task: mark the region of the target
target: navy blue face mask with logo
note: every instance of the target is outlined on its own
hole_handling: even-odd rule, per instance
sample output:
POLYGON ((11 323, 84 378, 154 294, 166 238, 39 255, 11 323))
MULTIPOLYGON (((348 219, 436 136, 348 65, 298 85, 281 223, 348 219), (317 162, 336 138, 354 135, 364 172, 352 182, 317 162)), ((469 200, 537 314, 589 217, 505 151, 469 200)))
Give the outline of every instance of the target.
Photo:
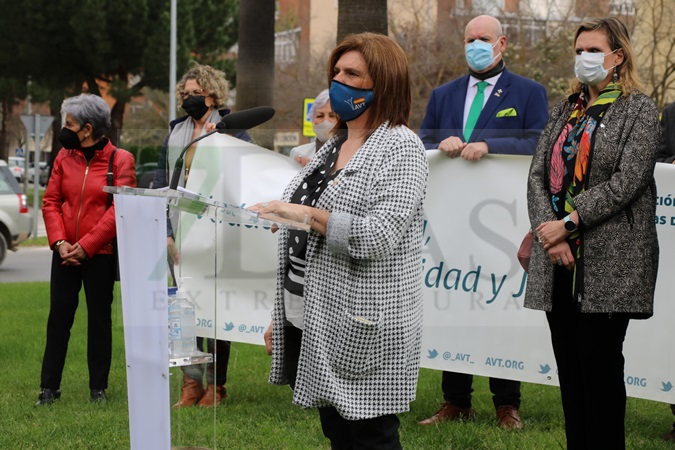
POLYGON ((374 99, 374 94, 372 89, 363 89, 352 87, 332 79, 329 91, 329 95, 332 109, 343 121, 348 122, 357 118, 371 105, 374 99))

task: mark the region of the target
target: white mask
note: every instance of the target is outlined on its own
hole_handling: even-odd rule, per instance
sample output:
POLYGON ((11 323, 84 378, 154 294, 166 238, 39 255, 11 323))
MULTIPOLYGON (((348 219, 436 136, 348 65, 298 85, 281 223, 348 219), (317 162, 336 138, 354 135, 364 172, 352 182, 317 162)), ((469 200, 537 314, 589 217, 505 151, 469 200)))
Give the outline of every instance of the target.
POLYGON ((336 122, 325 119, 324 121, 318 124, 313 124, 313 129, 316 136, 317 140, 324 143, 332 137, 331 131, 336 124, 336 122))
POLYGON ((604 57, 617 51, 618 49, 606 54, 587 52, 583 52, 575 57, 575 75, 580 82, 589 86, 594 86, 602 82, 607 77, 609 70, 617 66, 614 66, 609 69, 604 69, 604 57))

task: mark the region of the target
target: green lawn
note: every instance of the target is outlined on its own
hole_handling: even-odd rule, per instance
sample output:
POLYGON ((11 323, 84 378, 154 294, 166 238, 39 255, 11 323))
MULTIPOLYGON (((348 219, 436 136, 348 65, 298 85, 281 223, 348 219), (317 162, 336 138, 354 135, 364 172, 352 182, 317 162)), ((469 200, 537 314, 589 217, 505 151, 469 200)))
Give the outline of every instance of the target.
MULTIPOLYGON (((108 392, 110 401, 104 405, 93 405, 88 402, 88 382, 86 360, 86 307, 83 299, 73 330, 62 385, 62 399, 50 407, 33 407, 39 391, 40 369, 48 310, 48 283, 13 283, 0 286, 0 306, 5 323, 0 329, 0 355, 3 365, 0 376, 0 449, 123 449, 129 447, 127 399, 121 307, 118 293, 113 314, 114 332, 113 364, 108 392)), ((228 398, 214 416, 212 410, 192 408, 172 412, 173 445, 231 449, 329 449, 328 441, 322 436, 317 412, 303 410, 291 404, 291 391, 287 388, 267 385, 269 358, 261 347, 236 343, 232 347, 228 385, 228 398)), ((422 370, 418 390, 418 400, 411 405, 411 412, 400 415, 402 444, 409 449, 546 449, 565 448, 561 407, 557 388, 524 383, 521 413, 526 427, 522 432, 507 432, 497 429, 486 378, 476 377, 474 406, 478 419, 472 423, 447 423, 438 427, 422 428, 415 423, 435 412, 441 399, 439 371, 422 370)), ((627 425, 628 448, 669 449, 675 447, 660 439, 669 430, 673 419, 667 404, 630 398, 628 402, 627 425)), ((179 394, 181 377, 179 369, 172 369, 172 403, 179 394)))

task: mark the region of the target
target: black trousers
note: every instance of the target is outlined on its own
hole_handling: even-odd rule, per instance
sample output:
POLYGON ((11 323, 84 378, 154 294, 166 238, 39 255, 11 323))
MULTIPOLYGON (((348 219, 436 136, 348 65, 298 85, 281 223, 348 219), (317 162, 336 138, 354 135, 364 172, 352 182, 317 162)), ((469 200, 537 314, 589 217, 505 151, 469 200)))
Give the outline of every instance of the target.
POLYGON ((225 386, 227 379, 227 373, 229 361, 231 341, 217 340, 210 338, 196 337, 196 345, 199 350, 214 354, 215 362, 202 365, 195 365, 183 366, 182 369, 185 375, 202 383, 206 371, 206 380, 207 384, 215 384, 221 386, 225 386), (206 341, 206 350, 204 347, 204 341, 206 341))
MULTIPOLYGON (((323 433, 331 442, 331 450, 371 450, 402 449, 398 432, 400 424, 398 417, 394 414, 385 415, 369 419, 355 420, 350 420, 343 418, 334 407, 319 408, 319 414, 323 433)), ((295 389, 295 383, 303 331, 291 325, 284 327, 285 352, 284 357, 287 365, 291 388, 295 389)))
POLYGON ((568 449, 590 449, 605 448, 614 450, 625 448, 625 432, 624 427, 626 403, 626 392, 624 382, 624 370, 623 343, 629 321, 627 315, 581 313, 572 298, 571 281, 558 268, 554 284, 553 305, 552 311, 547 314, 558 371, 568 449))
MULTIPOLYGON (((445 400, 460 408, 471 408, 471 399, 473 375, 468 374, 443 371, 442 376, 442 388, 445 400)), ((520 381, 509 380, 490 377, 489 380, 490 389, 493 395, 493 401, 495 408, 506 405, 520 407, 520 381)))
POLYGON ((336 409, 332 407, 319 408, 319 415, 324 435, 331 440, 331 449, 336 450, 395 450, 402 449, 400 442, 398 431, 400 423, 398 418, 394 413, 369 419, 355 420, 348 420, 339 415, 336 409))
POLYGON ((87 328, 87 352, 90 389, 107 389, 111 363, 112 349, 112 327, 111 310, 116 264, 113 255, 96 255, 84 262, 79 266, 64 266, 58 252, 53 252, 51 271, 50 294, 50 310, 47 325, 47 336, 41 374, 41 388, 59 389, 66 357, 70 335, 79 301, 79 293, 83 285, 86 299, 88 323, 87 328))

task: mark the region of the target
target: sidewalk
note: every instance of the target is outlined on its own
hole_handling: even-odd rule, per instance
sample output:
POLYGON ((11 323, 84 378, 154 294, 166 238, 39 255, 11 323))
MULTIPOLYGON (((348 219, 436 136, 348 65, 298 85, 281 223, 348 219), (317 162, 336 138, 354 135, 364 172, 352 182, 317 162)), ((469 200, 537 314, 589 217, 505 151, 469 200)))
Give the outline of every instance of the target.
POLYGON ((34 237, 46 237, 47 235, 45 226, 42 214, 41 208, 39 208, 36 213, 34 209, 35 208, 29 207, 29 209, 33 214, 34 219, 37 223, 37 236, 34 237))

